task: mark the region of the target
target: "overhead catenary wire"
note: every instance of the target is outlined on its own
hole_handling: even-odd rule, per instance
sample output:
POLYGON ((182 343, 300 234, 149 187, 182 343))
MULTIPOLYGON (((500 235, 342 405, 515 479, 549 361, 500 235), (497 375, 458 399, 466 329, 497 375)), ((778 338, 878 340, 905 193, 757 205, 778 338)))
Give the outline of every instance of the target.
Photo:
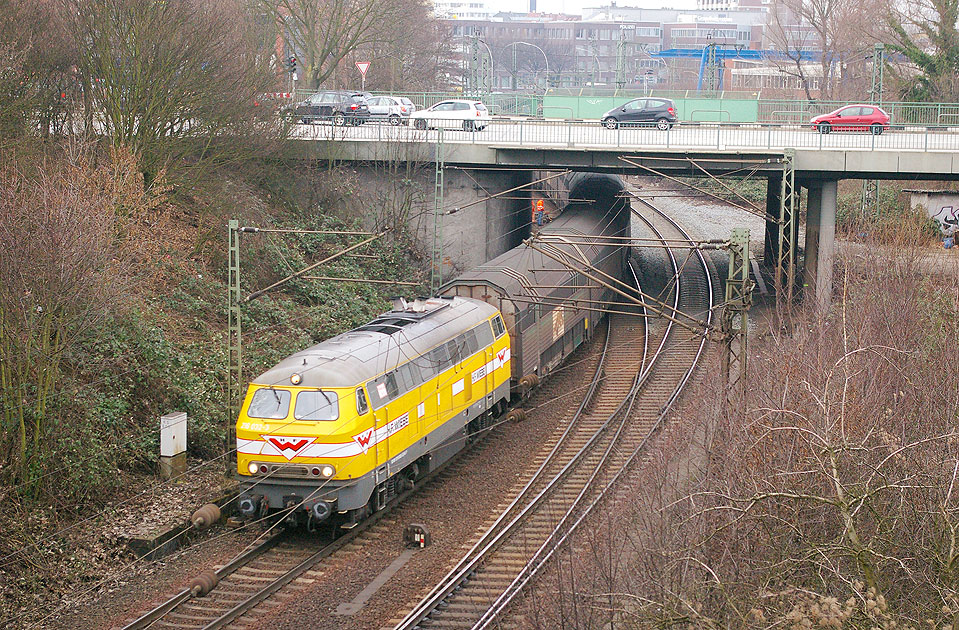
POLYGON ((750 207, 746 206, 742 206, 720 196, 690 184, 652 168, 631 160, 624 156, 619 156, 619 159, 632 165, 649 171, 659 176, 682 185, 687 186, 703 194, 715 199, 719 200, 732 206, 760 217, 771 222, 779 222, 779 219, 772 216, 763 211, 757 211, 750 207))
POLYGON ((505 190, 500 193, 495 193, 485 198, 475 200, 464 205, 453 208, 443 213, 445 215, 451 215, 469 207, 483 203, 503 195, 522 189, 559 177, 564 176, 571 171, 566 170, 559 173, 555 174, 505 190))
POLYGON ((248 226, 238 228, 240 233, 265 233, 288 234, 311 234, 334 235, 367 236, 372 236, 376 234, 372 232, 360 231, 324 230, 288 229, 280 228, 264 228, 248 226))
POLYGON ((302 276, 316 267, 336 259, 355 249, 367 244, 385 235, 391 228, 387 228, 381 232, 359 243, 357 243, 343 250, 314 263, 262 289, 252 292, 245 298, 244 302, 248 302, 282 285, 289 281, 302 276))
MULTIPOLYGON (((547 251, 532 244, 530 239, 527 243, 531 247, 562 264, 594 281, 604 285, 631 302, 639 306, 644 306, 663 317, 685 327, 690 328, 689 324, 665 311, 672 308, 649 296, 642 295, 652 301, 651 305, 601 280, 595 276, 574 267, 563 260, 547 251), (662 308, 656 308, 653 304, 659 304, 662 308)), ((687 318, 696 324, 694 331, 699 329, 710 330, 715 328, 688 314, 674 309, 674 314, 687 318)), ((607 275, 596 269, 592 269, 600 274, 607 275)))
POLYGON ((348 278, 325 276, 302 276, 302 279, 324 281, 332 281, 349 282, 363 284, 376 284, 391 285, 414 286, 419 286, 423 283, 413 282, 376 279, 352 278, 348 278))

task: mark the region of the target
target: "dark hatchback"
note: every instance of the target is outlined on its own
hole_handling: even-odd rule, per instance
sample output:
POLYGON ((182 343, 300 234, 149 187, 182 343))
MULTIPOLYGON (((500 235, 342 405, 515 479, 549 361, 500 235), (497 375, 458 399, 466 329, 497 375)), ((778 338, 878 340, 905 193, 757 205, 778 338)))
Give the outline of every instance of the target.
POLYGON ((607 112, 601 119, 601 124, 608 129, 617 129, 620 125, 627 126, 655 126, 662 130, 667 130, 679 121, 673 101, 668 99, 648 97, 632 100, 607 112))
POLYGON ((312 124, 318 121, 330 121, 336 125, 358 125, 367 121, 370 116, 368 104, 364 94, 344 91, 321 91, 312 95, 307 99, 296 104, 293 109, 294 118, 299 120, 305 124, 312 124))

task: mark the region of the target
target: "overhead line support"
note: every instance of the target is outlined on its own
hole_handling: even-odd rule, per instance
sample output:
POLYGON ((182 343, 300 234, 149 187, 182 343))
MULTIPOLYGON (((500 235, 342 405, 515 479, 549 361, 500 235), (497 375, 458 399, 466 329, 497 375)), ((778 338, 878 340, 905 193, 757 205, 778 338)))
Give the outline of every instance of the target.
POLYGON ((778 246, 776 270, 776 278, 777 306, 781 308, 785 306, 790 308, 793 302, 795 278, 795 265, 799 200, 800 191, 796 187, 794 162, 795 154, 795 149, 786 149, 781 183, 780 206, 780 214, 778 222, 778 246))
POLYGON ((723 347, 721 362, 722 377, 725 389, 725 410, 727 414, 744 412, 747 354, 747 337, 748 311, 751 305, 752 282, 749 278, 749 261, 748 257, 749 231, 743 228, 733 228, 729 242, 729 264, 725 290, 725 300, 720 318, 723 347))
MULTIPOLYGON (((242 393, 242 342, 240 312, 240 229, 238 220, 230 220, 228 226, 228 359, 227 416, 225 426, 225 435, 224 454, 233 453, 235 441, 235 421, 239 414, 240 400, 242 393)), ((225 458, 228 473, 233 467, 234 457, 228 454, 225 458)))

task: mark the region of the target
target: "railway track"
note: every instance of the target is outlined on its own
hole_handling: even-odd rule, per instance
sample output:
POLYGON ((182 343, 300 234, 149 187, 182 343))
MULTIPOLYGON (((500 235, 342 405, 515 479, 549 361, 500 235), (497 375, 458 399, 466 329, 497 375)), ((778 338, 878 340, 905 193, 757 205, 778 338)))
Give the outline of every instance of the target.
MULTIPOLYGON (((149 628, 195 629, 200 628, 257 627, 257 617, 268 612, 272 605, 309 583, 341 585, 343 573, 370 561, 363 551, 371 540, 394 537, 401 523, 410 521, 410 514, 430 509, 431 495, 440 488, 444 480, 461 476, 482 456, 485 443, 495 443, 502 427, 494 427, 479 442, 418 483, 414 489, 398 497, 384 509, 333 541, 322 542, 315 537, 297 536, 283 530, 268 539, 251 546, 226 565, 216 569, 217 584, 205 597, 193 592, 189 585, 159 605, 122 627, 126 630, 149 628)), ((553 377, 538 390, 533 399, 554 400, 569 392, 571 380, 576 381, 571 390, 580 391, 583 379, 553 377), (565 381, 566 389, 558 382, 565 381)), ((590 345, 580 354, 578 367, 587 372, 594 371, 601 355, 590 345)), ((333 610, 339 602, 333 588, 321 588, 322 593, 331 598, 327 607, 333 610)))
MULTIPOLYGON (((555 420, 556 428, 535 462, 536 468, 498 519, 492 522, 457 567, 434 590, 435 604, 418 606, 399 627, 482 627, 498 617, 605 493, 605 489, 655 429, 662 406, 670 404, 680 390, 674 383, 687 377, 694 365, 673 356, 685 345, 687 358, 699 339, 672 334, 673 326, 666 321, 647 327, 643 318, 617 314, 610 317, 603 353, 590 350, 579 370, 595 371, 576 412, 555 420)), ((196 597, 189 586, 123 629, 256 627, 257 616, 290 593, 290 582, 321 582, 364 560, 359 550, 365 540, 395 533, 394 507, 412 494, 411 490, 356 528, 332 542, 294 539, 284 532, 249 549, 216 572, 218 584, 206 597, 196 597)), ((710 304, 694 302, 710 279, 699 280, 671 253, 670 263, 677 282, 663 298, 677 308, 707 312, 710 304)), ((417 484, 417 502, 428 504, 431 485, 438 481, 435 477, 458 474, 481 449, 473 448, 417 484)), ((665 233, 670 227, 664 218, 654 218, 651 230, 665 233)))
MULTIPOLYGON (((610 315, 606 350, 589 393, 555 446, 547 453, 524 489, 462 559, 405 617, 395 623, 394 630, 411 630, 417 628, 486 628, 498 622, 516 598, 589 514, 595 510, 608 491, 653 436, 699 362, 706 339, 679 329, 671 320, 644 320, 645 312, 636 312, 634 316, 623 314, 610 315), (644 348, 640 359, 636 357, 639 343, 644 348)), ((648 205, 655 215, 639 217, 663 242, 674 280, 663 299, 676 309, 710 321, 713 303, 713 283, 706 260, 697 252, 693 256, 679 255, 664 243, 692 239, 674 222, 648 205)))
MULTIPOLYGON (((376 525, 390 510, 383 510, 334 540, 324 542, 314 537, 296 536, 290 531, 283 529, 264 540, 249 547, 227 564, 212 571, 203 572, 186 587, 170 598, 143 615, 123 626, 122 630, 139 630, 145 628, 201 629, 212 630, 227 627, 257 606, 312 569, 320 562, 351 543, 376 525), (208 588, 200 589, 198 582, 207 580, 208 588), (210 574, 216 578, 210 582, 210 574)), ((389 507, 393 507, 404 500, 430 479, 443 472, 443 467, 425 478, 413 489, 396 498, 389 507)))

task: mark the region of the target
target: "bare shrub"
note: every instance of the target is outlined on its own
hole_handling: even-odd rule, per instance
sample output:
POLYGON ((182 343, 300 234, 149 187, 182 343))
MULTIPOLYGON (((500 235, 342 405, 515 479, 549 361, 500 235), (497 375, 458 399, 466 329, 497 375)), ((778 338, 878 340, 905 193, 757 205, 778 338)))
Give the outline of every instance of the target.
MULTIPOLYGON (((810 317, 789 335, 772 328, 751 346, 747 416, 724 418, 718 406, 723 394, 717 379, 706 378, 685 409, 677 413, 661 451, 650 455, 620 494, 609 523, 591 537, 576 561, 597 585, 578 580, 576 616, 626 627, 766 628, 947 628, 959 623, 959 429, 959 366, 955 357, 959 332, 955 267, 946 279, 920 274, 915 249, 905 248, 890 256, 869 249, 839 263, 834 310, 826 320, 810 317)), ((567 581, 567 606, 536 614, 538 627, 571 627, 573 583, 567 581)), ((568 560, 553 567, 559 575, 570 572, 568 560)), ((548 577, 537 597, 552 589, 548 577)))
POLYGON ((0 434, 0 463, 7 477, 33 496, 40 491, 44 472, 52 459, 50 434, 57 429, 56 395, 63 358, 80 336, 94 329, 123 302, 130 277, 126 265, 137 246, 138 220, 154 208, 152 197, 145 192, 132 155, 119 151, 98 165, 86 147, 72 145, 63 156, 45 158, 34 170, 18 167, 16 151, 5 151, 0 169, 0 301, 0 405, 3 430, 0 434))

